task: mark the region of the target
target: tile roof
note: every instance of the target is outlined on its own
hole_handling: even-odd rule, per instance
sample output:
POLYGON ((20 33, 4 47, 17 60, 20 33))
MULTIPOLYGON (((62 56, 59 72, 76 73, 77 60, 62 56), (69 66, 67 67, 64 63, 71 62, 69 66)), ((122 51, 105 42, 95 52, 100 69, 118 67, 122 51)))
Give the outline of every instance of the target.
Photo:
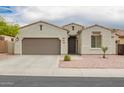
POLYGON ((124 37, 124 30, 119 30, 116 32, 116 36, 117 35, 120 37, 124 37))
POLYGON ((70 25, 77 25, 83 27, 85 26, 75 23, 70 23, 68 24, 67 24, 61 27, 64 27, 70 25))

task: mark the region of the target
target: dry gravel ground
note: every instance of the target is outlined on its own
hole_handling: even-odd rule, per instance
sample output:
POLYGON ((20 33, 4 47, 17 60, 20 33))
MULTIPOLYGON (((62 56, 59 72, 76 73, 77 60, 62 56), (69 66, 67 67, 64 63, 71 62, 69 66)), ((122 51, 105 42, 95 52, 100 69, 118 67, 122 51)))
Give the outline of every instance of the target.
POLYGON ((95 68, 100 69, 107 69, 105 68, 110 69, 124 69, 124 56, 114 55, 107 55, 105 59, 101 57, 103 56, 99 55, 82 55, 80 56, 70 56, 72 57, 72 61, 66 62, 65 62, 61 60, 60 61, 59 67, 64 68, 86 68, 97 69, 95 68))

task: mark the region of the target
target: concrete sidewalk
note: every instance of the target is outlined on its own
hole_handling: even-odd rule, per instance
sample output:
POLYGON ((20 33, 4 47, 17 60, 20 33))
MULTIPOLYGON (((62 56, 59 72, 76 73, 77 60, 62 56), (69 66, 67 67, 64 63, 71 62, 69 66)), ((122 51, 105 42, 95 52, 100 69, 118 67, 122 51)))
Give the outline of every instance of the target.
POLYGON ((20 70, 16 69, 15 71, 11 70, 3 72, 0 71, 0 75, 15 75, 19 76, 17 75, 33 76, 56 76, 60 77, 58 76, 71 77, 124 77, 124 69, 40 69, 24 70, 20 70))

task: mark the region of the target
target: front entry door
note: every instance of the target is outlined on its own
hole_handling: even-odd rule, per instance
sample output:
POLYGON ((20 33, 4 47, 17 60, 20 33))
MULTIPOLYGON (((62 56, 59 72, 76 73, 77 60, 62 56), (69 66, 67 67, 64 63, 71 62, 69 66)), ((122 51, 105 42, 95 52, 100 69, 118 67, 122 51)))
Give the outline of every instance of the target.
POLYGON ((118 47, 118 55, 124 55, 124 44, 119 44, 118 47))
POLYGON ((68 43, 68 54, 76 54, 76 37, 75 36, 71 36, 70 38, 69 36, 68 43))

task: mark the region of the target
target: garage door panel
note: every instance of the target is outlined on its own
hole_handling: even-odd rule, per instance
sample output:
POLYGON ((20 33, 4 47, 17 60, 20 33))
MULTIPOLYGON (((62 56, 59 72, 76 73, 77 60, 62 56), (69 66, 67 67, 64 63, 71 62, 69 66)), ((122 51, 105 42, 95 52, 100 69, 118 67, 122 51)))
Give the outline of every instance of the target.
POLYGON ((25 38, 24 40, 23 38, 22 45, 22 54, 60 54, 60 40, 55 38, 25 38))

